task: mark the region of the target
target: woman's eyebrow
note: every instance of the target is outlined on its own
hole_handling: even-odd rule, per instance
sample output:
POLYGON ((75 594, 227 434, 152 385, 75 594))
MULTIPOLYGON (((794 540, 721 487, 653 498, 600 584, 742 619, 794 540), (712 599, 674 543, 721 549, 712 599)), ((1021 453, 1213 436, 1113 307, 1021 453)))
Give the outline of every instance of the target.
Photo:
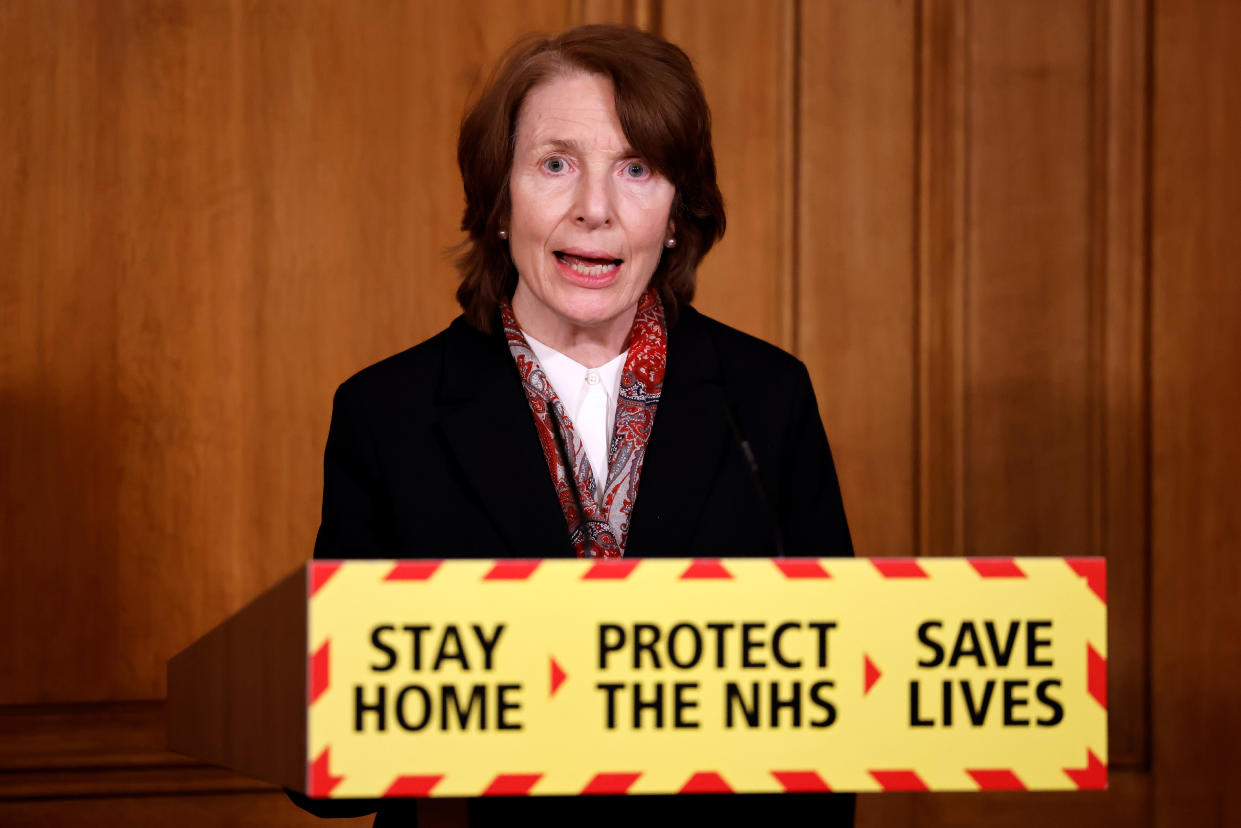
MULTIPOLYGON (((574 139, 549 138, 536 143, 536 152, 551 150, 579 156, 585 154, 584 147, 580 142, 574 139)), ((615 153, 615 157, 624 158, 637 155, 633 148, 626 144, 615 153)))
POLYGON ((583 146, 577 141, 572 139, 550 138, 539 142, 536 146, 539 151, 549 150, 548 149, 575 154, 580 154, 583 146))

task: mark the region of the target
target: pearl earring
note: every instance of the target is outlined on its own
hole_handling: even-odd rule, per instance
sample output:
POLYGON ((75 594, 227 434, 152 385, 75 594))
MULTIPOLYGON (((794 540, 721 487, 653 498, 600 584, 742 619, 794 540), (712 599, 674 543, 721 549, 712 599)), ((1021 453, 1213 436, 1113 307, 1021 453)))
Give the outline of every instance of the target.
POLYGON ((502 240, 507 239, 508 235, 506 230, 501 229, 498 233, 498 237, 502 240))
POLYGON ((665 240, 665 247, 670 249, 675 247, 677 243, 676 239, 673 237, 665 240))

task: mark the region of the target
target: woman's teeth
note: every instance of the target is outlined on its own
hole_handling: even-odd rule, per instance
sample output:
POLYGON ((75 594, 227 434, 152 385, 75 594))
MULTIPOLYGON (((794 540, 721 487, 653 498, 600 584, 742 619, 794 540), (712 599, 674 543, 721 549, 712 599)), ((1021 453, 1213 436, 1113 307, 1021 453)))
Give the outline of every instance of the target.
POLYGON ((601 276, 613 270, 617 265, 613 263, 593 265, 589 265, 573 260, 568 260, 567 264, 578 273, 588 276, 601 276))
POLYGON ((612 271, 618 266, 618 262, 596 263, 590 263, 572 256, 566 255, 560 255, 558 258, 570 267, 576 272, 585 276, 596 277, 604 275, 612 271))

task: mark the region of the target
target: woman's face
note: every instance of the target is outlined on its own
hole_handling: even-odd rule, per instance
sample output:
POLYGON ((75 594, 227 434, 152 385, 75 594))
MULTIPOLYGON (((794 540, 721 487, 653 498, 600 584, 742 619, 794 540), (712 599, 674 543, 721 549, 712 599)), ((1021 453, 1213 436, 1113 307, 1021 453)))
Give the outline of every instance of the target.
POLYGON ((551 345, 586 328, 614 329, 622 325, 626 335, 639 299, 653 275, 670 232, 669 215, 675 188, 666 178, 653 172, 628 144, 616 115, 611 80, 599 75, 575 73, 558 76, 529 91, 518 114, 515 151, 510 176, 511 214, 508 228, 510 251, 519 276, 514 308, 523 327, 551 345))

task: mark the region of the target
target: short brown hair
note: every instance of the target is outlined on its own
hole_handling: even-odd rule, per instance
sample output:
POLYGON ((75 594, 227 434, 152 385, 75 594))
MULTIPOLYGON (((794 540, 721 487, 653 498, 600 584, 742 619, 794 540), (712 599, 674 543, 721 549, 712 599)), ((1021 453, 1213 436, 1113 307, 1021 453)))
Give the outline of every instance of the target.
POLYGON ((709 109, 691 61, 680 48, 651 33, 619 25, 584 25, 553 37, 529 36, 515 43, 501 60, 482 93, 462 121, 458 144, 458 160, 467 200, 461 227, 468 235, 460 246, 456 264, 463 278, 456 295, 468 321, 480 330, 492 331, 499 300, 513 295, 518 277, 506 244, 498 237, 510 212, 509 178, 515 145, 517 115, 528 92, 540 83, 566 71, 583 71, 609 78, 613 84, 617 116, 628 142, 645 161, 676 187, 670 217, 675 226, 677 246, 664 251, 650 282, 659 290, 670 323, 674 322, 679 308, 693 300, 698 263, 725 231, 723 199, 717 185, 709 109))

